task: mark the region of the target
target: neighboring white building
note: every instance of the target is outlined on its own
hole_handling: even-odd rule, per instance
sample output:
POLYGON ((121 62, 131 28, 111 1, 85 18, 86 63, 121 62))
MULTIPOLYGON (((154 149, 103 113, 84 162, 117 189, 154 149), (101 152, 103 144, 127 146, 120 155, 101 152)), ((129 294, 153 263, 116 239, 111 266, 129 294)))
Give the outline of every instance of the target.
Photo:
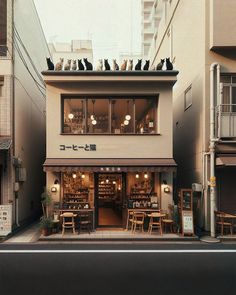
POLYGON ((161 19, 156 29, 149 52, 151 63, 156 65, 161 58, 170 57, 175 66, 179 71, 178 81, 173 89, 174 109, 174 156, 178 165, 178 187, 191 188, 193 182, 202 184, 202 192, 195 194, 196 221, 199 226, 206 229, 210 229, 214 236, 214 209, 236 214, 236 184, 235 180, 236 170, 236 93, 235 88, 236 74, 236 21, 235 17, 236 5, 236 0, 206 0, 158 0, 156 8, 157 14, 161 14, 161 19), (212 143, 210 149, 210 119, 212 123, 212 143), (211 96, 214 102, 211 107, 210 103, 211 96), (214 114, 210 118, 210 108, 214 114), (209 153, 212 153, 212 160, 209 159, 209 153), (214 197, 216 191, 216 203, 214 197), (212 203, 210 207, 210 198, 212 203))
POLYGON ((72 40, 71 43, 62 43, 58 42, 54 43, 49 43, 49 46, 53 61, 56 65, 60 58, 64 58, 64 62, 66 63, 67 59, 77 60, 80 59, 87 58, 89 62, 93 63, 93 56, 92 41, 90 40, 72 40))
POLYGON ((41 211, 40 195, 43 190, 45 179, 42 170, 42 166, 45 150, 45 88, 44 83, 41 77, 41 71, 47 68, 46 59, 50 54, 33 1, 31 0, 20 1, 0 0, 0 117, 0 204, 5 205, 9 203, 13 205, 13 226, 22 224, 38 216, 41 211))

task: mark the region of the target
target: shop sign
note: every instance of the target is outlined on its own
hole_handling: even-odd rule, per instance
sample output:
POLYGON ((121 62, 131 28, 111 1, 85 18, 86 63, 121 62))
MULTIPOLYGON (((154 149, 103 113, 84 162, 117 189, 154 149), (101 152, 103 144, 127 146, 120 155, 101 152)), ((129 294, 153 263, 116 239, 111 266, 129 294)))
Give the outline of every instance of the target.
POLYGON ((188 210, 188 211, 183 210, 182 213, 182 231, 183 235, 186 234, 194 234, 193 217, 193 211, 188 210))
POLYGON ((98 150, 96 148, 96 144, 92 144, 78 145, 74 144, 70 145, 65 145, 63 144, 59 146, 60 151, 69 151, 67 150, 76 151, 82 150, 87 151, 94 151, 98 150))
POLYGON ((12 205, 0 205, 0 236, 5 236, 9 234, 12 230, 12 205))

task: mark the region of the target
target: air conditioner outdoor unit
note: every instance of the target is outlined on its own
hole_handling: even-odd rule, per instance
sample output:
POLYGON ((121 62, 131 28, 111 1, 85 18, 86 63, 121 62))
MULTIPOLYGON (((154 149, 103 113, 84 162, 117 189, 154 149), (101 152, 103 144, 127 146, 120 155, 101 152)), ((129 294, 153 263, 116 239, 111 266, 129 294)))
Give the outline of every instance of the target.
POLYGON ((193 183, 192 186, 192 190, 196 192, 201 192, 203 187, 202 188, 202 184, 197 183, 193 183))

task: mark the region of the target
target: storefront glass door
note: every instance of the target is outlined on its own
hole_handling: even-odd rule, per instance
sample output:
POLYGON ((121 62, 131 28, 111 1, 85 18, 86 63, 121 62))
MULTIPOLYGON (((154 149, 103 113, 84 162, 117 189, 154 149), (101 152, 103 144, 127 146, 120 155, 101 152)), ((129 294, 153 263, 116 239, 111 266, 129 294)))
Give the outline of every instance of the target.
POLYGON ((122 174, 110 173, 106 174, 104 173, 100 173, 95 176, 95 196, 96 200, 95 207, 96 205, 97 225, 99 227, 122 227, 122 218, 123 196, 123 187, 122 174))

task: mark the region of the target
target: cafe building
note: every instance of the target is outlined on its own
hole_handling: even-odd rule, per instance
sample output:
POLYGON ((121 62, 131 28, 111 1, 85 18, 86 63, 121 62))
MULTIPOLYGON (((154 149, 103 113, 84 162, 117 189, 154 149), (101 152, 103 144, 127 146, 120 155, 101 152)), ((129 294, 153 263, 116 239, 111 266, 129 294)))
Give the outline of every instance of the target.
POLYGON ((173 203, 173 181, 176 171, 176 164, 173 158, 172 88, 176 81, 178 72, 173 71, 46 71, 42 73, 46 84, 46 115, 47 119, 46 136, 46 158, 43 166, 47 177, 47 189, 51 191, 54 211, 79 213, 86 210, 91 212, 93 217, 93 229, 104 228, 126 228, 127 212, 130 208, 147 209, 168 209, 173 203))

